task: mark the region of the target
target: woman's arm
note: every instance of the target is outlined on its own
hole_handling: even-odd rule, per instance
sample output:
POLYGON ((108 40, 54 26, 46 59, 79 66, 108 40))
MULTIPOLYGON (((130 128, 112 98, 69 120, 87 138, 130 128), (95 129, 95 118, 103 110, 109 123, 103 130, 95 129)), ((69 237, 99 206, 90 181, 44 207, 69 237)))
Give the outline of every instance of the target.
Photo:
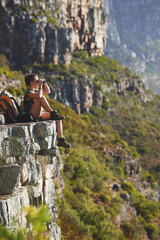
POLYGON ((50 94, 51 90, 50 92, 50 88, 47 83, 46 81, 44 84, 44 86, 43 95, 47 95, 50 94))
POLYGON ((38 91, 36 93, 32 92, 29 92, 26 98, 26 100, 30 100, 32 98, 36 99, 40 98, 44 95, 47 95, 51 93, 49 92, 51 92, 49 87, 45 80, 45 79, 40 79, 38 83, 39 87, 38 91), (44 91, 43 88, 43 83, 44 85, 44 91), (45 84, 44 82, 45 81, 45 84))
POLYGON ((43 89, 42 88, 43 84, 43 80, 41 78, 38 82, 39 88, 37 92, 36 93, 32 92, 29 92, 26 98, 26 100, 31 100, 29 99, 33 98, 37 99, 42 97, 43 95, 43 89))

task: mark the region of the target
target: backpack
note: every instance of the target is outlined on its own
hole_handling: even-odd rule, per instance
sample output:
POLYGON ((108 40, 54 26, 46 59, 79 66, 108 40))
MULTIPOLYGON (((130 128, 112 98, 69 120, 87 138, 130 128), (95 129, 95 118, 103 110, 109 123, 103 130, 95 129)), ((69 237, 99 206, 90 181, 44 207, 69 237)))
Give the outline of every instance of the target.
POLYGON ((23 123, 33 121, 33 119, 31 115, 23 112, 21 108, 18 104, 16 100, 12 97, 6 96, 1 96, 0 99, 0 107, 2 107, 5 112, 5 120, 6 124, 14 123, 18 123, 22 122, 23 123))

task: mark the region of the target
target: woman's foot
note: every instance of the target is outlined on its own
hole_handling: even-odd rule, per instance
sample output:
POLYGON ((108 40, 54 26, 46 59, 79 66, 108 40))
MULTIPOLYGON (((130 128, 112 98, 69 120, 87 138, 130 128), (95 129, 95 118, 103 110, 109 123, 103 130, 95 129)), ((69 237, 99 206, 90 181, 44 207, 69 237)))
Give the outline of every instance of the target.
POLYGON ((59 147, 70 148, 71 146, 71 145, 65 142, 65 138, 59 138, 59 140, 57 146, 59 147))
POLYGON ((55 110, 51 112, 50 115, 50 120, 63 120, 65 117, 58 114, 57 111, 58 110, 55 110))

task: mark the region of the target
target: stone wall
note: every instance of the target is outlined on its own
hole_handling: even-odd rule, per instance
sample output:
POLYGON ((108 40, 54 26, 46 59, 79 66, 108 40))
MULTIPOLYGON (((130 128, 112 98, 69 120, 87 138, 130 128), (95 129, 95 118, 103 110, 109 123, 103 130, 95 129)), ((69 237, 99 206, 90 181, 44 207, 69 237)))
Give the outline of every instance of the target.
POLYGON ((52 217, 51 223, 49 225, 51 239, 56 240, 60 240, 61 233, 60 228, 56 225, 57 215, 57 209, 55 203, 55 182, 59 181, 59 184, 63 183, 60 175, 60 171, 62 166, 56 147, 56 126, 55 121, 45 121, 45 122, 5 125, 0 125, 0 221, 4 226, 12 228, 13 226, 13 219, 16 220, 19 226, 25 226, 26 220, 24 213, 22 213, 22 207, 32 205, 37 207, 44 202, 48 207, 52 217))
POLYGON ((14 0, 12 1, 4 0, 0 2, 0 23, 1 21, 0 30, 0 52, 4 54, 14 65, 31 64, 35 64, 44 62, 49 63, 64 63, 69 64, 71 60, 70 53, 76 50, 86 50, 91 55, 102 55, 105 48, 106 40, 106 17, 103 9, 101 0, 94 0, 90 1, 84 0, 81 1, 77 0, 76 1, 70 0, 64 1, 62 0, 58 1, 53 0, 49 1, 45 0, 41 1, 25 0, 14 0))

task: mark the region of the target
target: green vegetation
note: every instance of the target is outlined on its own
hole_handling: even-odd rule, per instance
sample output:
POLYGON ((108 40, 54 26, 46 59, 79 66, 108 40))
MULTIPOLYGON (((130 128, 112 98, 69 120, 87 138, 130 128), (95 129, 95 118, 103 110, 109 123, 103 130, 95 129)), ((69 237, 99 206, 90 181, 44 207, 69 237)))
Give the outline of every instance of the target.
MULTIPOLYGON (((21 71, 19 71, 11 70, 9 62, 6 57, 2 54, 0 54, 0 78, 3 74, 7 79, 14 80, 20 80, 21 86, 23 87, 25 86, 24 81, 24 76, 23 76, 21 71)), ((22 94, 22 90, 20 89, 14 90, 12 91, 11 88, 9 89, 16 95, 18 96, 22 94)))
POLYGON ((13 87, 9 87, 11 88, 7 88, 7 91, 14 96, 20 96, 24 95, 24 91, 23 93, 22 89, 15 88, 13 87))
MULTIPOLYGON (((160 217, 159 204, 140 195, 132 184, 123 180, 127 177, 124 174, 124 162, 116 162, 113 156, 105 154, 114 149, 122 147, 127 155, 128 154, 134 159, 140 158, 141 163, 145 169, 151 170, 148 166, 155 165, 155 160, 157 161, 159 132, 160 125, 157 120, 160 113, 156 110, 159 103, 159 98, 153 96, 153 100, 145 104, 138 101, 139 95, 131 91, 125 96, 121 96, 109 94, 107 95, 104 103, 106 107, 105 109, 100 109, 93 106, 88 114, 78 116, 71 110, 58 103, 54 102, 52 105, 68 118, 64 121, 65 135, 74 147, 70 150, 66 150, 63 154, 64 164, 63 176, 65 180, 64 200, 59 202, 60 216, 59 223, 62 229, 64 239, 73 239, 76 235, 78 239, 103 239, 92 230, 93 223, 99 233, 103 232, 101 227, 94 222, 89 222, 84 215, 91 208, 93 213, 95 208, 102 206, 108 216, 106 223, 110 222, 114 230, 114 233, 107 230, 108 226, 105 231, 109 232, 108 235, 110 239, 128 239, 129 237, 135 239, 141 239, 145 231, 150 235, 158 237, 159 232, 157 223, 155 229, 151 230, 147 224, 154 222, 160 217), (124 204, 123 200, 118 198, 118 193, 115 199, 107 187, 109 181, 116 181, 121 182, 122 191, 129 192, 131 204, 135 207, 138 217, 129 223, 129 225, 122 224, 121 229, 118 233, 114 227, 114 220, 121 210, 121 204, 124 204), (128 235, 124 234, 124 228, 128 228, 128 235), (72 218, 76 221, 72 221, 69 215, 70 210, 72 213, 72 218), (105 138, 99 135, 99 131, 105 134, 105 138), (106 110, 110 107, 110 111, 106 110), (67 235, 69 231, 71 235, 67 235), (73 226, 74 231, 71 230, 73 226), (151 160, 148 159, 152 156, 151 160)), ((76 77, 80 77, 84 74, 90 76, 94 74, 93 82, 99 78, 98 84, 108 84, 106 76, 112 76, 112 81, 110 77, 110 82, 120 84, 120 78, 126 75, 138 82, 140 78, 134 75, 126 69, 121 68, 118 64, 114 66, 114 61, 110 60, 105 56, 101 59, 98 57, 90 58, 77 51, 74 56, 74 60, 69 68, 64 70, 76 77), (109 69, 103 75, 103 72, 108 66, 109 69), (76 65, 80 66, 78 69, 76 65)), ((142 174, 142 181, 147 181, 154 190, 155 184, 154 175, 157 181, 158 171, 156 176, 152 169, 152 174, 142 174)), ((57 74, 63 75, 63 71, 57 68, 57 74)), ((64 74, 67 81, 69 75, 64 74)))
POLYGON ((59 11, 60 13, 60 5, 57 0, 55 0, 54 5, 53 3, 54 8, 52 10, 50 7, 50 3, 46 1, 43 0, 39 1, 32 0, 31 2, 32 6, 26 1, 21 5, 19 5, 19 11, 23 11, 27 12, 27 14, 31 16, 31 23, 36 24, 38 23, 38 18, 46 16, 45 17, 47 18, 47 22, 51 24, 55 27, 58 27, 58 20, 57 22, 59 11))
MULTIPOLYGON (((160 103, 160 98, 155 96, 151 102, 143 103, 139 102, 140 94, 133 91, 127 91, 127 94, 120 95, 114 90, 107 94, 103 91, 104 96, 103 109, 92 106, 89 113, 78 115, 71 109, 49 98, 48 99, 53 109, 57 109, 59 113, 67 117, 63 122, 64 128, 64 134, 68 141, 73 145, 71 149, 60 150, 64 161, 63 176, 65 183, 65 188, 63 191, 63 199, 58 199, 57 203, 59 211, 59 216, 58 223, 62 230, 62 239, 67 240, 79 239, 80 240, 110 240, 143 239, 145 232, 150 239, 157 239, 160 232, 158 222, 160 217, 159 204, 151 199, 149 199, 137 192, 137 188, 127 178, 125 174, 125 162, 132 160, 136 162, 139 157, 143 168, 141 181, 145 181, 151 185, 153 191, 156 185, 154 181, 158 181, 159 167, 159 151, 160 147, 159 142, 160 136, 159 132, 160 124, 158 121, 160 113, 157 110, 160 103), (120 193, 129 194, 129 204, 136 209, 137 217, 131 217, 131 221, 122 223, 119 231, 116 226, 116 218, 120 214, 122 206, 126 206, 126 201, 122 198, 120 193), (118 184, 122 187, 116 191, 111 190, 111 186, 114 182, 118 184)), ((44 64, 33 67, 34 71, 50 75, 49 81, 51 86, 55 84, 57 79, 62 80, 71 81, 85 77, 93 81, 94 86, 102 91, 103 86, 110 87, 112 84, 119 85, 124 78, 139 81, 139 77, 135 75, 127 69, 119 65, 116 61, 108 59, 106 56, 90 58, 85 52, 76 52, 72 54, 72 63, 68 68, 63 64, 55 66, 51 64, 44 64)))
MULTIPOLYGON (((77 116, 70 108, 66 108, 61 104, 50 99, 50 103, 62 114, 66 115, 66 120, 64 121, 65 135, 70 142, 72 142, 73 148, 62 152, 64 161, 63 177, 65 181, 64 199, 58 201, 59 217, 59 225, 62 227, 63 239, 73 239, 76 235, 78 239, 118 239, 126 239, 131 236, 135 239, 140 239, 146 230, 148 235, 150 234, 147 225, 149 222, 153 222, 160 217, 159 204, 151 200, 147 200, 144 196, 139 194, 131 183, 123 181, 125 177, 123 167, 124 169, 124 164, 116 165, 114 158, 105 154, 106 149, 119 148, 120 142, 125 150, 132 154, 133 150, 124 140, 120 140, 116 133, 111 127, 105 126, 105 132, 103 127, 103 132, 106 138, 102 138, 99 134, 102 130, 102 126, 95 123, 101 118, 96 118, 93 114, 77 116), (122 181, 121 189, 129 193, 131 203, 136 209, 138 216, 137 220, 129 222, 128 225, 122 224, 121 228, 122 232, 117 232, 114 223, 115 218, 121 211, 121 204, 124 204, 124 200, 120 199, 118 192, 116 198, 112 196, 112 192, 108 190, 108 183, 111 181, 122 181), (122 233, 127 228, 129 228, 128 232, 129 236, 122 233), (101 225, 98 224, 100 215, 101 217, 101 225), (105 222, 101 215, 104 215, 105 222), (96 216, 97 221, 93 221, 96 216)), ((154 183, 154 178, 150 177, 149 173, 143 173, 142 178, 154 183)), ((158 236, 159 232, 154 230, 154 236, 158 236)), ((102 112, 101 117, 104 117, 107 111, 102 112)), ((139 156, 136 152, 132 156, 139 156)))
POLYGON ((121 188, 131 194, 135 193, 136 191, 132 183, 127 182, 123 182, 121 186, 121 188))
POLYGON ((135 234, 136 230, 133 225, 128 222, 125 222, 121 224, 121 229, 122 229, 125 236, 130 239, 133 239, 135 234))
POLYGON ((17 72, 19 71, 12 71, 10 68, 9 63, 7 59, 4 55, 0 54, 0 77, 3 73, 7 78, 12 79, 17 79, 21 80, 22 78, 22 73, 21 71, 17 72))
POLYGON ((10 230, 5 228, 1 225, 0 226, 0 239, 9 240, 24 240, 28 239, 37 240, 49 240, 49 237, 47 233, 47 225, 50 221, 51 217, 46 206, 42 205, 39 209, 35 208, 36 207, 31 206, 22 210, 26 212, 27 225, 28 227, 16 230, 14 233, 10 230))

